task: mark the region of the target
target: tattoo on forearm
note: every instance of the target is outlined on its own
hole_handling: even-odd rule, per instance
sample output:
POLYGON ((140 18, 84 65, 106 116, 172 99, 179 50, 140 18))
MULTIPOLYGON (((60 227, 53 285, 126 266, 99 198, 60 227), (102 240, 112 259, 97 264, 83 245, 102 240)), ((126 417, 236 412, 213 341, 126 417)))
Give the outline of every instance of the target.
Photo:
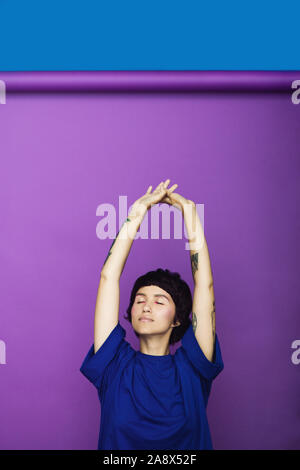
POLYGON ((215 299, 213 302, 213 309, 211 313, 212 325, 213 339, 215 339, 215 299))
POLYGON ((193 311, 192 320, 192 324, 194 333, 195 333, 197 325, 197 318, 195 313, 193 311))
POLYGON ((106 265, 106 262, 109 257, 112 253, 111 251, 114 244, 122 228, 126 222, 130 222, 130 220, 128 217, 124 223, 123 223, 121 228, 115 238, 109 250, 109 252, 106 258, 102 268, 103 270, 105 263, 106 265))
POLYGON ((191 255, 191 262, 193 277, 195 273, 198 269, 198 253, 194 253, 196 254, 191 255))

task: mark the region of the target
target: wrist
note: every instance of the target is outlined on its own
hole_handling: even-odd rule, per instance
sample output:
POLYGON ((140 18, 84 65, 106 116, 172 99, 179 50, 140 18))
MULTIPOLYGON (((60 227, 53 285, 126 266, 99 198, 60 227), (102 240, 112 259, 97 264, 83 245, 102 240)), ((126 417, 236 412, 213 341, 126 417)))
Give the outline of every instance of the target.
POLYGON ((196 206, 196 204, 192 201, 187 201, 187 202, 182 204, 182 212, 184 216, 186 219, 195 217, 195 213, 197 213, 196 206))
POLYGON ((145 205, 141 203, 135 202, 131 207, 129 213, 128 212, 128 217, 130 220, 139 219, 143 219, 148 210, 146 206, 145 205))

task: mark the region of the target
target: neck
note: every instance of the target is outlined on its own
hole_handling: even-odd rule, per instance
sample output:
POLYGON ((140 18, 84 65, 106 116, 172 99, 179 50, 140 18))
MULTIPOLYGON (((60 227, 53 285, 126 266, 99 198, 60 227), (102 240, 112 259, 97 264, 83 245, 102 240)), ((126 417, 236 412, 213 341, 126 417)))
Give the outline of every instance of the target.
POLYGON ((161 340, 157 341, 157 338, 148 338, 140 337, 140 352, 144 354, 147 354, 157 356, 161 356, 170 354, 169 347, 168 338, 164 341, 161 340))

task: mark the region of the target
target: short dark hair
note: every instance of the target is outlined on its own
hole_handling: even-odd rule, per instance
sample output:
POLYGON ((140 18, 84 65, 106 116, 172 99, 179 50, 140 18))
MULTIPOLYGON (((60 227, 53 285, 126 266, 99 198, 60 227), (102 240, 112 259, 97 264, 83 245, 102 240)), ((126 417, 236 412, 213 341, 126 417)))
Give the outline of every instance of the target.
MULTIPOLYGON (((159 268, 155 271, 151 271, 137 278, 132 289, 130 299, 130 303, 126 311, 128 315, 123 317, 130 322, 132 321, 131 314, 131 310, 135 299, 136 293, 142 286, 156 285, 168 292, 171 296, 175 304, 175 313, 174 322, 179 321, 180 325, 173 328, 169 341, 169 344, 173 344, 181 340, 184 334, 190 325, 191 323, 190 316, 192 309, 192 297, 190 289, 187 283, 181 278, 179 273, 170 271, 166 269, 159 268)), ((140 335, 134 330, 137 337, 140 335)))

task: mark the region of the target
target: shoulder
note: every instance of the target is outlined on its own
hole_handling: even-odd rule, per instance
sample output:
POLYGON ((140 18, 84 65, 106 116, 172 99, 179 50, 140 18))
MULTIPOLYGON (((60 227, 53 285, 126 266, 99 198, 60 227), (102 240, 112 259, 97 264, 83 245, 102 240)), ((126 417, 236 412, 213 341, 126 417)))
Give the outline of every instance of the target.
POLYGON ((94 343, 90 348, 82 363, 79 371, 98 387, 105 373, 109 371, 114 364, 120 365, 124 365, 126 361, 126 357, 133 357, 134 351, 130 344, 125 338, 126 332, 119 322, 111 332, 99 349, 94 354, 94 343))
POLYGON ((175 355, 179 362, 183 361, 190 366, 204 378, 208 380, 213 380, 222 370, 224 368, 218 336, 216 334, 214 349, 213 360, 209 361, 203 352, 194 334, 192 323, 183 336, 180 347, 176 351, 175 355))

